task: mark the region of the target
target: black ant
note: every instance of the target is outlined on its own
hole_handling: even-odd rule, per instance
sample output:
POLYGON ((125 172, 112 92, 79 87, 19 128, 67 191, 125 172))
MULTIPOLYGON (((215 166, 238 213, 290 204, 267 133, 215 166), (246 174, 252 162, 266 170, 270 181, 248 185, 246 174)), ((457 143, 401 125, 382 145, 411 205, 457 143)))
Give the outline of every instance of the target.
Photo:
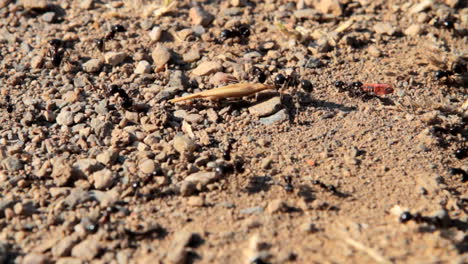
POLYGON ((318 180, 314 180, 312 183, 315 185, 317 185, 323 189, 324 189, 332 193, 333 194, 339 194, 339 193, 336 187, 335 186, 330 184, 331 185, 326 185, 326 184, 318 180))
POLYGON ((121 88, 114 84, 109 86, 109 90, 107 91, 107 95, 110 96, 117 94, 121 97, 123 101, 121 105, 122 105, 123 108, 127 110, 131 108, 133 106, 133 102, 132 100, 124 89, 121 88))
POLYGON ((51 57, 51 61, 53 66, 58 67, 61 65, 62 60, 65 53, 65 46, 63 41, 59 39, 52 39, 50 40, 49 41, 49 45, 52 47, 49 49, 48 56, 49 56, 51 57))
POLYGON ((283 186, 285 191, 288 192, 292 192, 294 188, 294 186, 292 184, 292 177, 290 176, 286 176, 283 178, 286 184, 283 186))
POLYGON ((222 30, 219 37, 219 42, 222 43, 228 39, 233 38, 239 38, 243 40, 247 39, 250 35, 251 33, 250 28, 248 25, 242 24, 230 30, 226 29, 222 30))
POLYGON ((252 73, 257 80, 258 82, 263 83, 266 81, 266 76, 264 72, 259 68, 254 66, 252 69, 252 73))
POLYGON ((457 74, 462 75, 467 73, 468 63, 464 60, 460 58, 459 60, 455 61, 452 65, 450 70, 439 70, 435 71, 434 76, 436 80, 439 80, 443 78, 447 78, 457 74))
POLYGON ((98 49, 102 52, 104 52, 105 48, 105 41, 108 41, 114 39, 117 33, 126 31, 125 27, 119 24, 118 24, 111 27, 111 31, 107 33, 104 37, 99 39, 95 39, 94 41, 98 49))
POLYGON ((438 28, 444 28, 448 30, 454 30, 455 28, 455 26, 456 18, 452 17, 453 16, 449 16, 444 19, 436 18, 434 22, 434 26, 438 28))
POLYGON ((13 103, 12 105, 11 103, 11 99, 10 95, 6 95, 5 98, 5 104, 1 106, 6 106, 6 110, 8 113, 12 113, 14 109, 13 103))

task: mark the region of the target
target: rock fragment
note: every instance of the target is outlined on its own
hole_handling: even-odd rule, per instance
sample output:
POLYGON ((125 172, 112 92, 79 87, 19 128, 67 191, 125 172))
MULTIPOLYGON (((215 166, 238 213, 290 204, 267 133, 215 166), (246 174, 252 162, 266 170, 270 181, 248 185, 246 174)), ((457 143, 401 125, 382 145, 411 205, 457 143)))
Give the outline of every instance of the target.
POLYGON ((156 165, 154 161, 150 159, 146 159, 140 163, 139 168, 142 173, 148 174, 153 173, 156 169, 156 165))
POLYGON ((162 35, 162 29, 159 27, 153 27, 149 34, 150 39, 153 41, 159 41, 162 35))
POLYGON ((421 25, 417 24, 413 24, 407 28, 404 32, 405 35, 410 36, 417 36, 421 33, 423 29, 421 25))
POLYGON ((143 74, 150 73, 151 71, 151 66, 149 62, 145 60, 141 60, 137 65, 134 72, 137 74, 143 74))
POLYGON ((97 59, 91 59, 82 65, 82 66, 85 71, 91 73, 95 73, 100 71, 102 67, 103 63, 101 60, 97 59))
POLYGON ((375 57, 379 57, 383 54, 382 53, 376 46, 372 45, 368 47, 368 52, 371 56, 375 57))
POLYGON ((23 169, 23 165, 22 161, 15 157, 11 156, 9 157, 8 157, 1 162, 2 167, 6 170, 12 172, 17 171, 23 169))
POLYGON ((53 256, 56 258, 61 257, 69 256, 71 253, 72 248, 78 243, 78 241, 76 237, 72 235, 59 240, 59 242, 54 246, 53 246, 51 251, 53 256))
POLYGON ((21 0, 20 3, 25 9, 47 9, 49 5, 48 1, 46 0, 21 0))
POLYGON ((187 137, 182 135, 179 135, 174 138, 173 143, 174 149, 178 152, 182 154, 185 153, 191 153, 196 150, 196 145, 194 141, 187 137))
POLYGON ((389 23, 384 22, 380 22, 376 24, 375 24, 373 28, 376 33, 379 34, 385 34, 390 36, 394 34, 396 31, 396 29, 389 23))
POLYGON ((105 61, 105 62, 113 66, 120 64, 125 61, 128 57, 127 53, 123 52, 108 52, 104 55, 105 61))
POLYGON ((189 16, 192 22, 192 24, 197 25, 207 26, 214 20, 214 16, 209 13, 199 6, 194 6, 196 7, 192 7, 189 12, 189 16))
POLYGON ((66 110, 62 110, 58 115, 56 118, 56 120, 57 124, 65 126, 69 126, 73 124, 74 122, 74 116, 73 112, 66 110))
POLYGON ((328 14, 332 14, 336 16, 338 16, 342 15, 343 12, 342 7, 339 1, 337 0, 317 0, 315 4, 315 8, 321 12, 324 13, 328 14))
POLYGON ((183 60, 186 62, 191 63, 196 61, 200 59, 201 57, 200 53, 198 49, 194 48, 187 52, 188 53, 183 54, 183 60))
POLYGON ((100 247, 99 242, 94 239, 90 237, 73 247, 72 252, 71 250, 71 255, 85 261, 90 261, 99 253, 100 247))
POLYGON ((215 61, 206 61, 201 63, 191 72, 195 75, 199 76, 203 76, 207 75, 221 71, 223 69, 221 64, 215 61))
POLYGON ((114 179, 114 176, 112 171, 108 169, 104 169, 93 173, 91 176, 91 177, 94 181, 94 187, 97 189, 106 189, 110 187, 113 183, 114 179))
POLYGON ((163 67, 165 65, 170 61, 171 57, 171 53, 169 49, 162 45, 158 45, 153 51, 152 54, 152 58, 157 68, 163 67))
POLYGON ((184 179, 184 181, 189 182, 191 182, 195 184, 200 184, 203 186, 205 186, 210 183, 215 181, 217 178, 217 176, 215 172, 199 172, 191 174, 184 179))
POLYGON ((264 124, 265 125, 271 125, 275 123, 279 123, 285 121, 289 119, 289 116, 286 109, 279 110, 276 114, 266 117, 260 119, 260 123, 264 124))
POLYGON ((262 117, 263 116, 267 116, 276 113, 282 106, 280 97, 274 97, 266 101, 255 105, 250 107, 249 110, 250 114, 251 114, 262 117))

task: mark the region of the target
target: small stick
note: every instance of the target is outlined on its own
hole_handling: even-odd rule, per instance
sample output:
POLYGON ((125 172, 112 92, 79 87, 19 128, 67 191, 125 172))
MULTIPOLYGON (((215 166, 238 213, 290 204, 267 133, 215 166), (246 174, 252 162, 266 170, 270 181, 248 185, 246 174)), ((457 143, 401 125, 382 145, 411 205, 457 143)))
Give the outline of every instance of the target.
POLYGON ((222 87, 212 89, 186 96, 169 100, 169 102, 174 103, 187 100, 201 98, 205 98, 211 100, 215 100, 225 98, 234 98, 248 96, 264 90, 273 89, 275 88, 273 86, 267 85, 260 83, 236 83, 238 84, 233 84, 222 87))

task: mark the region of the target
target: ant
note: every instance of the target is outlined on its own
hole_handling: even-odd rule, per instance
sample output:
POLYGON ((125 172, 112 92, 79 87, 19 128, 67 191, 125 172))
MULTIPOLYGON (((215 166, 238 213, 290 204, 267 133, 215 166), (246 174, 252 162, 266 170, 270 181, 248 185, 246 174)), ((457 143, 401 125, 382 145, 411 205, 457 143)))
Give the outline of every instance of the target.
POLYGON ((310 93, 313 89, 313 85, 312 84, 309 80, 303 79, 299 81, 299 78, 296 73, 293 72, 293 73, 288 76, 287 77, 280 73, 275 76, 274 83, 277 88, 284 87, 297 87, 300 85, 302 89, 306 92, 310 93))
POLYGON ((13 112, 14 108, 13 104, 11 103, 11 99, 10 95, 6 95, 5 98, 5 104, 0 105, 2 106, 6 106, 6 110, 9 114, 13 112))
POLYGON ((121 105, 122 105, 123 108, 127 110, 131 108, 133 106, 133 102, 132 100, 124 89, 121 88, 114 84, 109 86, 109 90, 107 91, 107 95, 110 96, 117 94, 121 97, 123 101, 121 105))
POLYGON ((283 178, 286 184, 283 186, 285 191, 288 192, 292 192, 294 187, 292 184, 292 177, 290 176, 284 176, 283 178))
POLYGON ((98 49, 102 52, 106 51, 105 50, 105 41, 108 41, 114 39, 117 33, 126 31, 125 27, 119 24, 117 24, 111 27, 111 31, 106 34, 103 38, 97 39, 94 40, 98 49))
POLYGON ((243 40, 247 39, 251 34, 250 28, 247 24, 242 24, 230 30, 229 29, 225 29, 221 31, 219 39, 219 42, 222 43, 228 39, 233 38, 239 38, 243 40))
POLYGON ((52 60, 51 61, 53 66, 58 67, 61 65, 62 60, 65 53, 65 44, 62 40, 58 39, 52 39, 48 42, 51 47, 48 52, 48 56, 50 56, 52 60))
POLYGON ((447 78, 457 74, 458 75, 462 75, 467 73, 468 69, 468 64, 466 60, 460 59, 453 63, 450 70, 439 70, 435 71, 434 75, 436 80, 439 80, 443 78, 447 78))
POLYGON ((330 191, 331 193, 336 195, 337 194, 339 193, 336 187, 335 186, 330 184, 331 185, 326 185, 326 184, 318 180, 314 180, 312 183, 315 185, 317 185, 323 189, 330 191))
POLYGON ((372 84, 368 83, 364 84, 364 83, 358 81, 347 84, 342 81, 336 81, 334 84, 337 89, 341 92, 348 92, 348 95, 352 97, 360 97, 365 100, 367 100, 375 96, 380 96, 390 94, 394 92, 393 87, 387 84, 372 84))

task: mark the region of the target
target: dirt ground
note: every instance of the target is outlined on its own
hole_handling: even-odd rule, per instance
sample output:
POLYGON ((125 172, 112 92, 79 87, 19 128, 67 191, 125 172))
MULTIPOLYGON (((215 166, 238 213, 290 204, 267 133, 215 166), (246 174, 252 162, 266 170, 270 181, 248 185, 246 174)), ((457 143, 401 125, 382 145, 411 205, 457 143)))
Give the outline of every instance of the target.
POLYGON ((468 177, 467 140, 468 96, 467 91, 468 9, 464 0, 385 1, 381 0, 265 1, 92 1, 0 0, 0 263, 387 263, 468 263, 468 177), (247 97, 214 100, 196 99, 172 104, 171 99, 234 83, 234 91, 260 81, 272 88, 247 97), (387 84, 394 89, 372 91, 357 83, 387 84))

